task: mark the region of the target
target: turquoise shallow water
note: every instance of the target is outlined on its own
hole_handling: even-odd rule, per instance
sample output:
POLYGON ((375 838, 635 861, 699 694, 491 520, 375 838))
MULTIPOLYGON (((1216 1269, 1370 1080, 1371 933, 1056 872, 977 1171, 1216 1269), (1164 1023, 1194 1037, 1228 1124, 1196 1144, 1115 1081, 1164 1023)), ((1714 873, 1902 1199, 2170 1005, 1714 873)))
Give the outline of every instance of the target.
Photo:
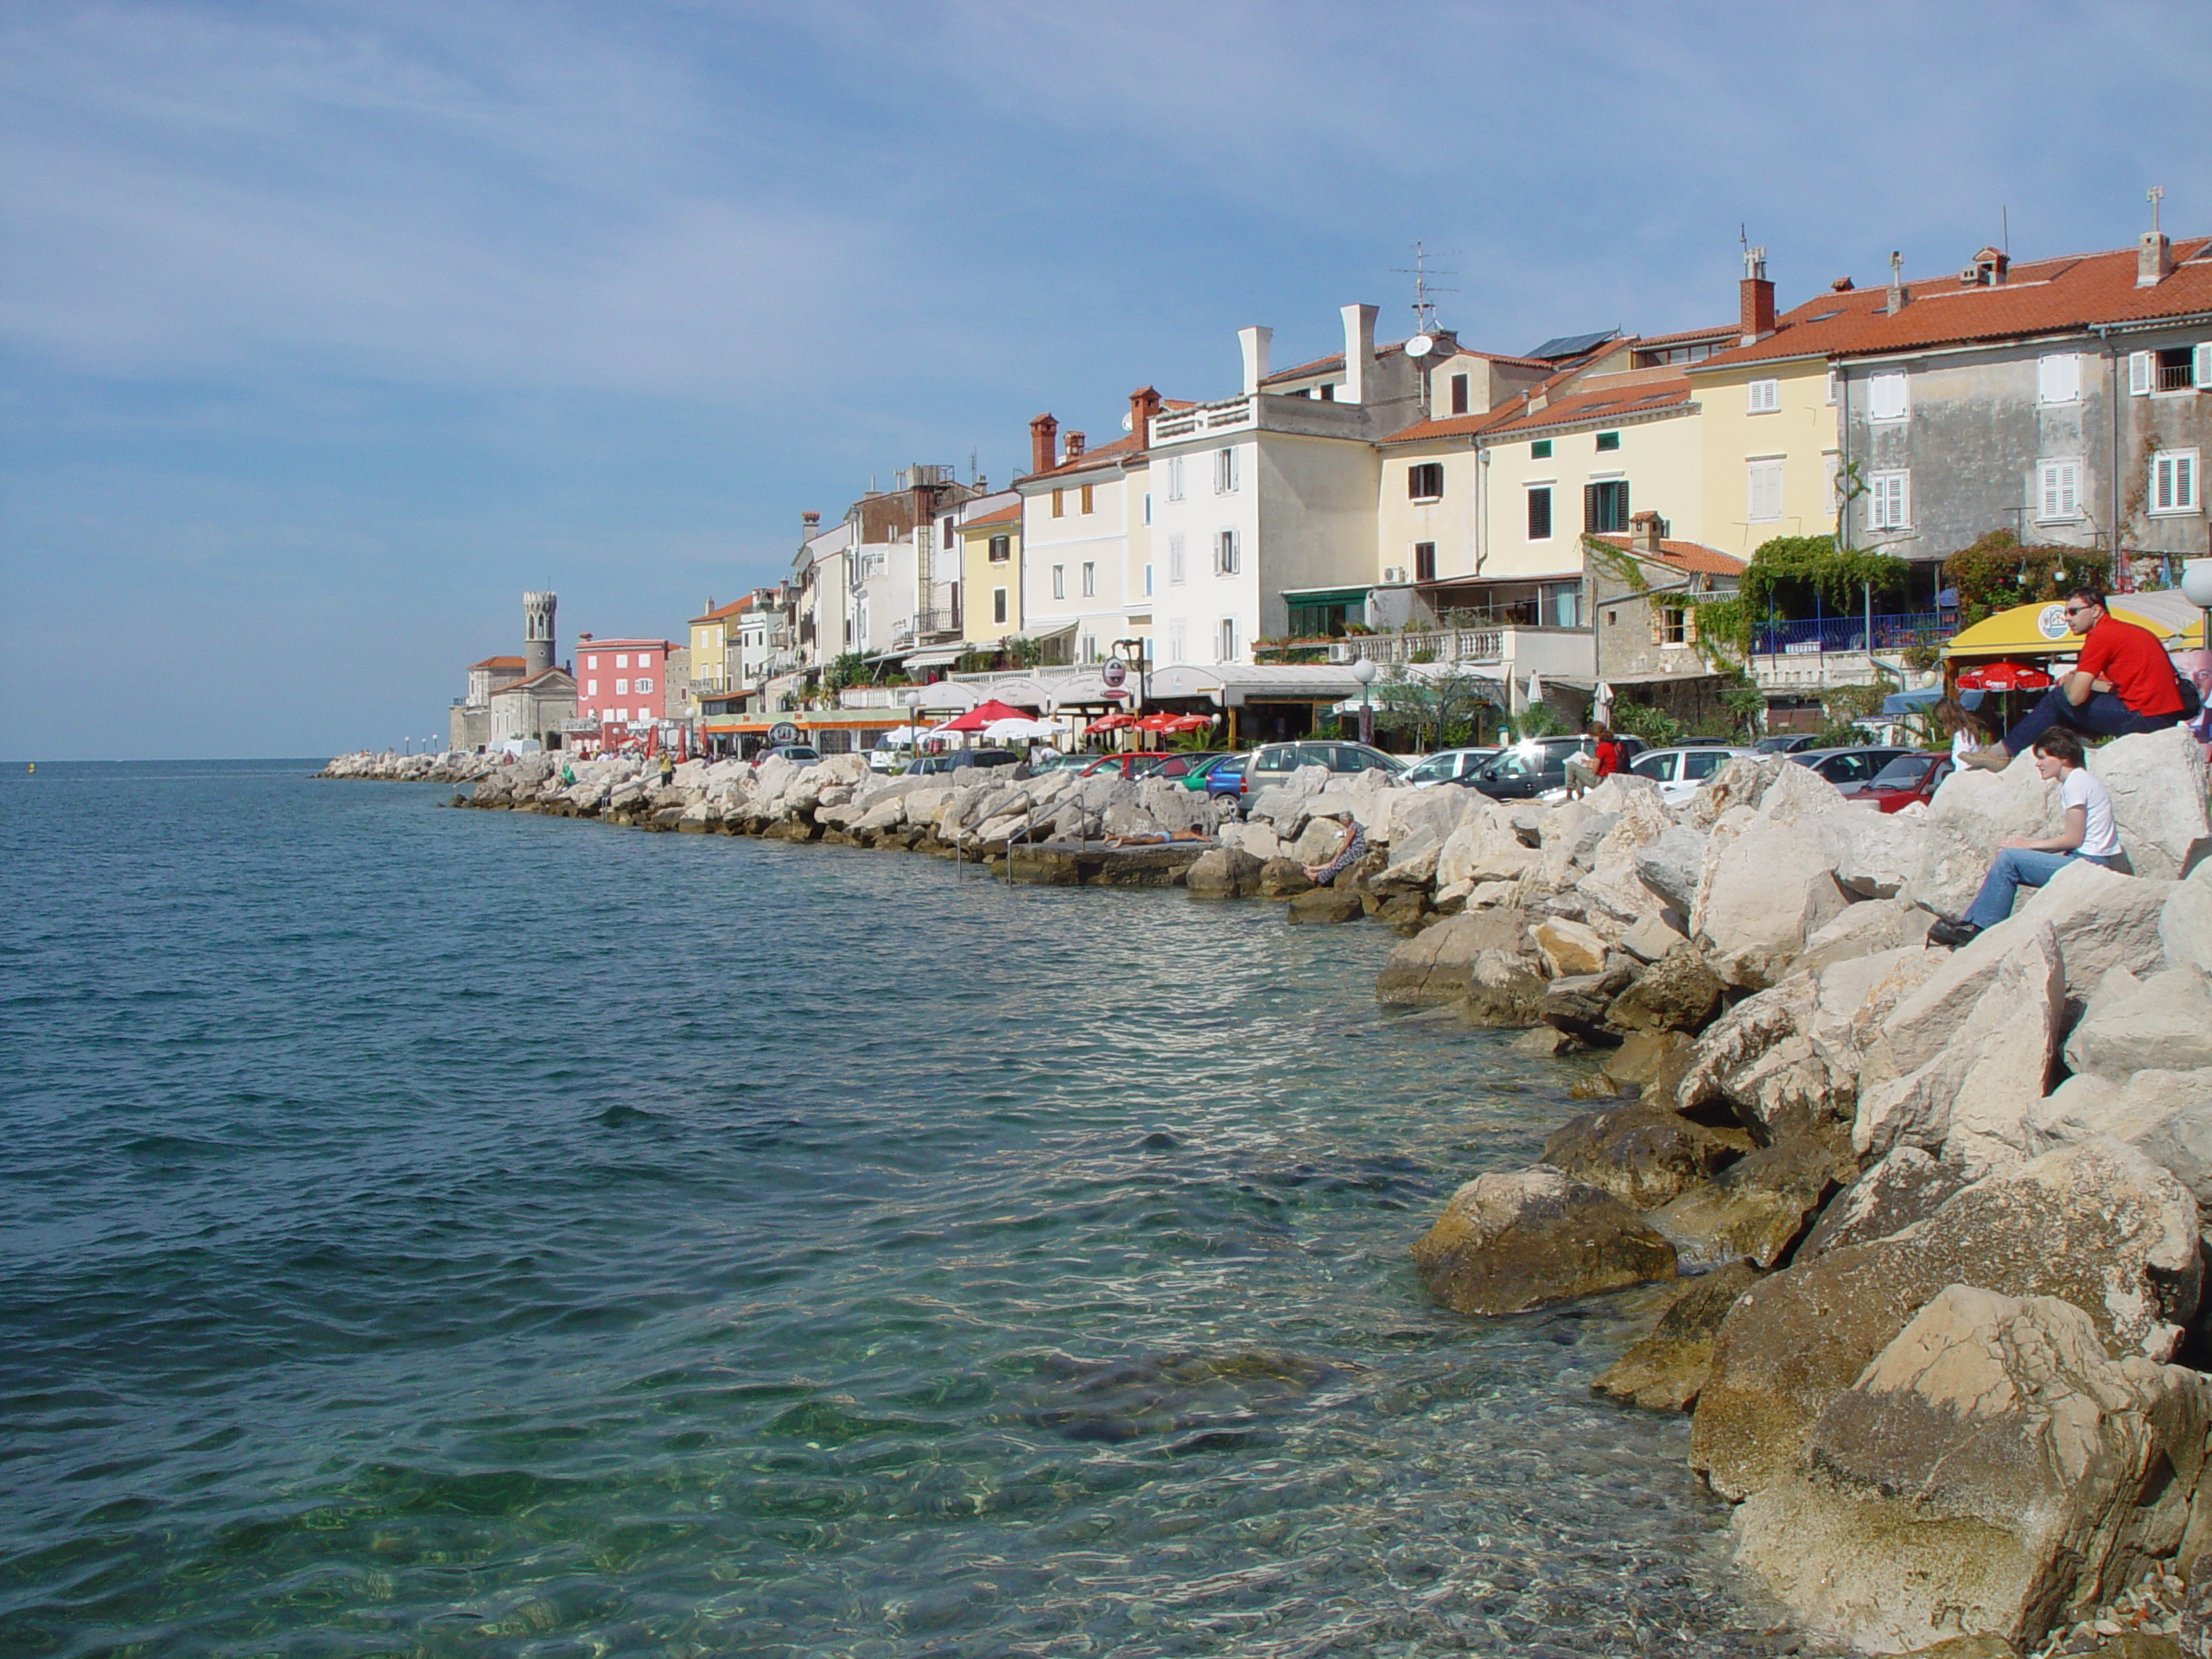
POLYGON ((1725 1515, 1687 1473, 1685 1424, 1599 1406, 1586 1393, 1649 1293, 1501 1321, 1468 1322, 1426 1303, 1405 1249, 1458 1179, 1526 1160, 1571 1104, 1572 1072, 1446 1024, 1380 1016, 1370 990, 1391 936, 1375 929, 1289 930, 1271 906, 1198 906, 1175 893, 1011 890, 926 859, 437 810, 442 790, 308 781, 302 763, 46 767, 0 779, 0 851, 12 912, 0 941, 7 1153, 0 1173, 0 1654, 892 1656, 1734 1652, 1764 1649, 1724 1569, 1725 1515))

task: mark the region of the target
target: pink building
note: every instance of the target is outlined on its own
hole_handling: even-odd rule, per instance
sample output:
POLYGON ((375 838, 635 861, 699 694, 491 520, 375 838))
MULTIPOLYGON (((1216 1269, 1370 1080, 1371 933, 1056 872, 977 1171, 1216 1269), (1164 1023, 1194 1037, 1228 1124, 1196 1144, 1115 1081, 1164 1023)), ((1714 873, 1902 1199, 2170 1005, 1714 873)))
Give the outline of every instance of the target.
POLYGON ((595 639, 587 633, 577 639, 575 675, 578 719, 599 721, 601 747, 615 748, 662 719, 668 707, 670 657, 678 647, 671 640, 642 639, 595 639))

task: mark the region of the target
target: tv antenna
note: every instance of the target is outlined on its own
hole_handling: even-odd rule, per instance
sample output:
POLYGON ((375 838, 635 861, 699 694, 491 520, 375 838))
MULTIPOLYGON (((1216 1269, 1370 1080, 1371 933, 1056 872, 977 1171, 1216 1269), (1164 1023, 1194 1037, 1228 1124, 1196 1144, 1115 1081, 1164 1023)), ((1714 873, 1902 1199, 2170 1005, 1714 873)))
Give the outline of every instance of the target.
POLYGON ((1395 274, 1407 274, 1414 276, 1414 298, 1412 307, 1415 314, 1415 333, 1405 346, 1408 355, 1417 358, 1427 355, 1434 346, 1433 336, 1438 331, 1435 306, 1430 296, 1436 293, 1456 293, 1459 289, 1434 286, 1429 278, 1436 275, 1457 275, 1457 271, 1428 264, 1432 257, 1421 241, 1414 243, 1415 264, 1409 268, 1393 268, 1395 274))

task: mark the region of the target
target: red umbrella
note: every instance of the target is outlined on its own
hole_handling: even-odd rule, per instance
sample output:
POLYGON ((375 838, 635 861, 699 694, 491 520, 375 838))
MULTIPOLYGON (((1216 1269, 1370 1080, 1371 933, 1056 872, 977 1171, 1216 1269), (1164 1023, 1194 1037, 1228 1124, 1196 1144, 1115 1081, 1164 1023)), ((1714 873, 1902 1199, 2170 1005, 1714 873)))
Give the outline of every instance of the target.
POLYGON ((1123 711, 1113 711, 1090 723, 1085 728, 1086 734, 1120 730, 1140 723, 1135 717, 1123 711))
POLYGON ((1135 723, 1139 729, 1152 733, 1165 733, 1177 728, 1176 723, 1180 717, 1163 712, 1156 712, 1135 720, 1135 723))
POLYGON ((1027 719, 1033 716, 1027 711, 995 699, 985 701, 936 729, 942 731, 965 732, 980 731, 997 721, 1007 719, 1027 719))

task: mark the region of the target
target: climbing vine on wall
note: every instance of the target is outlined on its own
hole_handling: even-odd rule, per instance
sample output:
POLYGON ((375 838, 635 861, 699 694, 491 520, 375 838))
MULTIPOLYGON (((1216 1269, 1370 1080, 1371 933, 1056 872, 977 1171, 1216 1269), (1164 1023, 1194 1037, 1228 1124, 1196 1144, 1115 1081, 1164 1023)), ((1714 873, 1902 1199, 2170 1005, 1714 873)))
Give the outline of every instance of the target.
POLYGON ((2107 568, 2107 556, 2094 549, 2022 543, 2012 531, 2000 529, 1989 532, 1967 547, 1951 554, 1943 563, 1944 582, 1958 592, 1961 626, 1970 626, 1998 612, 2021 604, 2056 600, 2079 582, 2102 583, 2107 568))

